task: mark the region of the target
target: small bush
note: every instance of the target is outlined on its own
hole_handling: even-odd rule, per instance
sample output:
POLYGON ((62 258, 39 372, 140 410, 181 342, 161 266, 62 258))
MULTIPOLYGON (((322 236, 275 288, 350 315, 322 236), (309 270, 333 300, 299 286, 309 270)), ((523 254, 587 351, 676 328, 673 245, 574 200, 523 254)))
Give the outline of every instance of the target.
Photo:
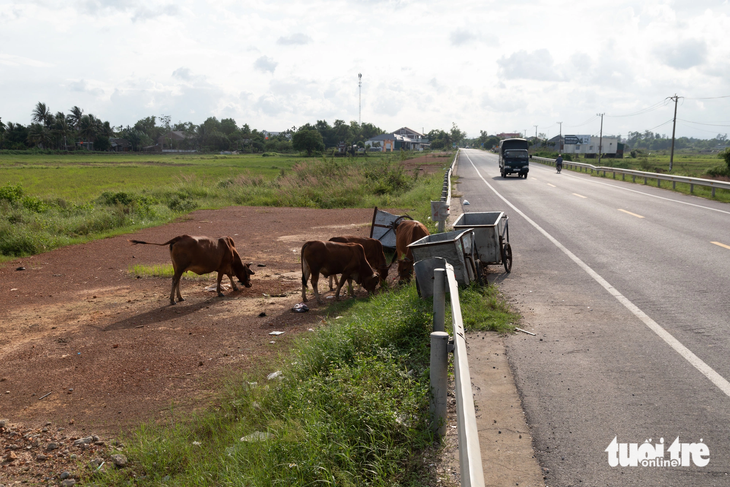
POLYGON ((22 187, 19 185, 14 186, 8 183, 6 186, 0 188, 0 201, 7 201, 12 204, 20 201, 24 193, 22 187))

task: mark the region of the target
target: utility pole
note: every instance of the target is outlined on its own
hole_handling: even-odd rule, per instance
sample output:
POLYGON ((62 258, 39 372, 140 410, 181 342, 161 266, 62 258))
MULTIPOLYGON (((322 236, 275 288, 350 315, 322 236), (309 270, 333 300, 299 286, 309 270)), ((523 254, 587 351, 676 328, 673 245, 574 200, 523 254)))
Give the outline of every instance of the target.
POLYGON ((558 144, 558 152, 561 153, 562 153, 563 148, 562 139, 562 123, 564 122, 556 122, 559 124, 560 128, 558 144))
POLYGON ((535 140, 537 140, 537 130, 538 126, 536 125, 534 125, 535 129, 535 140))
POLYGON ((358 75, 359 82, 358 80, 359 92, 359 116, 358 123, 361 127, 361 97, 362 75, 360 72, 358 75))
POLYGON ((670 159, 669 172, 671 172, 673 168, 673 160, 675 140, 676 119, 677 115, 677 103, 679 98, 676 94, 672 97, 667 97, 675 102, 674 112, 673 125, 672 139, 671 146, 670 159))
POLYGON ((603 117, 606 113, 601 113, 596 115, 601 117, 600 131, 599 138, 598 159, 598 165, 600 166, 602 151, 602 135, 603 117))

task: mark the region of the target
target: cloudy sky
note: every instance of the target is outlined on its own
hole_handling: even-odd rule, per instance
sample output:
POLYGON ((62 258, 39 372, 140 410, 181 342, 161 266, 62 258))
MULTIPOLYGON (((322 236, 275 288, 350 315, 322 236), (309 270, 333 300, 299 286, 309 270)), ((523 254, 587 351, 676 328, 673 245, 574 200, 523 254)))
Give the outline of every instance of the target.
POLYGON ((279 131, 319 120, 359 120, 358 73, 362 73, 361 119, 389 132, 405 125, 417 130, 448 129, 455 123, 470 136, 514 131, 549 135, 566 134, 599 134, 601 113, 605 113, 603 134, 626 136, 629 131, 652 131, 671 136, 674 102, 668 98, 678 94, 677 135, 707 138, 730 132, 730 4, 728 0, 469 1, 391 0, 77 0, 0 0, 0 119, 28 125, 35 105, 43 101, 54 113, 78 106, 115 126, 132 125, 142 117, 169 115, 173 122, 201 123, 210 116, 232 119, 260 130, 279 131))

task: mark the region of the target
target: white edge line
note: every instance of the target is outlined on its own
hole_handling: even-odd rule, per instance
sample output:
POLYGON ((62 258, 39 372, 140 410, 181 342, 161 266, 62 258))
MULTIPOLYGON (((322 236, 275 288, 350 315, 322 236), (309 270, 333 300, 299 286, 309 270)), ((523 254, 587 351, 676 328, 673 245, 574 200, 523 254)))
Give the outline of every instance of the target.
MULTIPOLYGON (((631 192, 642 195, 675 203, 699 208, 727 214, 730 214, 730 211, 720 209, 674 199, 648 193, 625 187, 621 186, 623 185, 607 183, 599 180, 595 177, 591 175, 590 179, 584 179, 587 181, 597 184, 606 186, 625 191, 631 192)), ((627 182, 630 184, 636 184, 630 182, 616 179, 616 183, 627 182)), ((578 176, 568 173, 569 177, 576 177, 578 176)), ((658 188, 662 190, 667 188, 658 188)))
POLYGON ((730 397, 730 383, 669 333, 640 309, 585 263, 535 222, 517 208, 491 186, 481 174, 467 154, 468 159, 484 183, 501 199, 563 252, 633 314, 661 338, 673 349, 685 359, 724 393, 730 397))

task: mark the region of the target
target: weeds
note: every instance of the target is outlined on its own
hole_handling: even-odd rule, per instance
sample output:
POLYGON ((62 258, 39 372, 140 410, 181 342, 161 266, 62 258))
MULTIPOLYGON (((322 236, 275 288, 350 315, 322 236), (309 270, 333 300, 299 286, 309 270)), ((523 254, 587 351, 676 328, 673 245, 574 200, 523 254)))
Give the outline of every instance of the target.
MULTIPOLYGON (((44 199, 27 194, 21 184, 0 186, 0 256, 7 258, 35 254, 66 245, 149 226, 161 225, 198 208, 217 208, 233 205, 324 208, 365 207, 415 207, 440 185, 439 177, 412 177, 406 174, 397 160, 389 158, 337 159, 332 157, 298 162, 288 170, 278 169, 278 176, 268 178, 251 170, 217 179, 204 177, 200 174, 182 174, 166 185, 139 190, 103 191, 91 200, 72 202, 65 198, 51 197, 44 199)), ((91 167, 82 170, 92 173, 99 168, 91 167)), ((85 172, 79 178, 88 177, 85 172)))
POLYGON ((297 340, 290 355, 281 359, 287 363, 279 377, 267 381, 269 369, 230 379, 230 386, 218 408, 174 425, 144 426, 125 441, 125 454, 132 459, 133 469, 124 471, 110 470, 93 480, 99 485, 238 485, 258 486, 281 485, 299 486, 319 484, 412 486, 423 485, 431 474, 417 454, 434 442, 429 427, 428 345, 431 328, 430 303, 419 299, 412 285, 360 301, 340 304, 330 309, 339 319, 326 319, 326 326, 297 340))

